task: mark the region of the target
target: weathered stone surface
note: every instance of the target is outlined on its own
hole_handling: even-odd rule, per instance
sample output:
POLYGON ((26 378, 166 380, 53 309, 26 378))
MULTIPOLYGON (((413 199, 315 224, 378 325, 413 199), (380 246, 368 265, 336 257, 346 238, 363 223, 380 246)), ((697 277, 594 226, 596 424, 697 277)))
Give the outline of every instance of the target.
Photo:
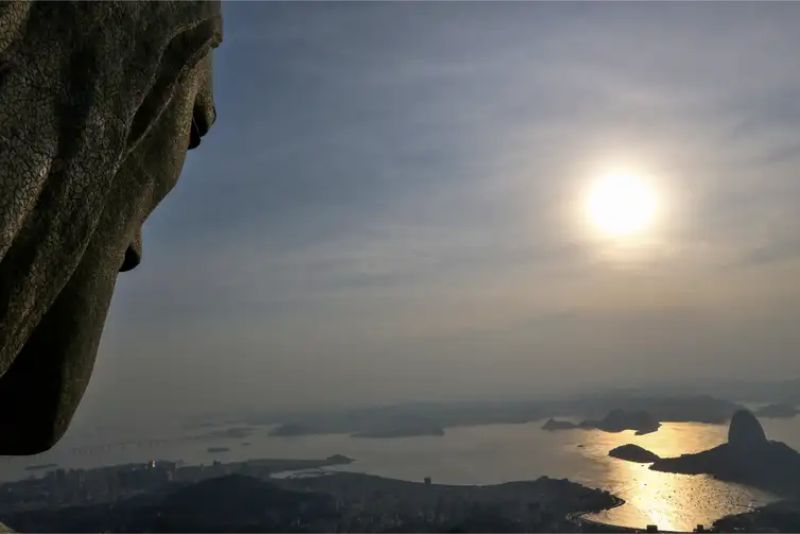
POLYGON ((88 382, 117 273, 134 267, 141 257, 140 229, 144 220, 176 182, 188 147, 195 146, 214 120, 210 51, 221 42, 221 20, 218 2, 34 2, 0 4, 0 376, 0 454, 30 454, 49 448, 64 433, 88 382))

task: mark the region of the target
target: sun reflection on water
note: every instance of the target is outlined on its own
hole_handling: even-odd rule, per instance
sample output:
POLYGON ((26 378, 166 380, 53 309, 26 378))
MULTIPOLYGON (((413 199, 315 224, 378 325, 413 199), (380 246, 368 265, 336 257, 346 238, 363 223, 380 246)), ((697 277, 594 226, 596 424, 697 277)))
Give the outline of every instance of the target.
MULTIPOLYGON (((594 430, 573 430, 550 432, 541 429, 542 420, 523 424, 498 424, 448 428, 444 436, 422 436, 381 440, 355 438, 346 434, 327 434, 304 436, 270 436, 269 427, 259 428, 249 439, 250 447, 232 447, 226 460, 237 461, 258 458, 321 458, 337 452, 357 460, 341 469, 419 482, 427 476, 442 484, 496 484, 516 480, 532 480, 544 475, 579 482, 589 487, 605 489, 625 500, 626 504, 589 518, 615 525, 643 528, 648 524, 656 524, 660 529, 690 531, 699 523, 709 526, 717 518, 732 513, 740 513, 774 500, 774 496, 743 486, 719 482, 708 477, 677 475, 649 471, 648 466, 608 457, 609 450, 622 444, 634 443, 665 457, 709 449, 727 440, 727 425, 709 425, 690 423, 665 423, 656 433, 637 437, 631 431, 615 434, 594 430)), ((176 424, 170 439, 153 444, 131 447, 96 446, 103 443, 120 443, 119 431, 68 438, 57 447, 34 457, 0 457, 0 481, 15 480, 30 476, 27 465, 53 463, 65 468, 84 468, 138 462, 151 458, 186 461, 191 464, 208 463, 212 460, 204 446, 196 441, 195 432, 176 424), (92 448, 93 454, 81 454, 81 445, 92 448)), ((768 437, 800 449, 800 417, 790 420, 764 420, 768 437)))
POLYGON ((698 524, 703 523, 707 528, 713 519, 775 499, 771 495, 751 488, 720 482, 710 477, 670 474, 650 470, 648 464, 640 464, 607 457, 601 459, 600 454, 622 444, 634 443, 664 457, 669 457, 709 449, 725 441, 727 428, 723 426, 713 427, 691 423, 668 423, 657 432, 643 436, 636 436, 631 432, 613 434, 597 432, 593 437, 593 443, 586 446, 585 453, 603 464, 607 471, 605 475, 609 490, 627 501, 623 506, 586 517, 599 521, 624 526, 642 528, 648 524, 656 524, 661 530, 676 531, 690 531, 698 524))

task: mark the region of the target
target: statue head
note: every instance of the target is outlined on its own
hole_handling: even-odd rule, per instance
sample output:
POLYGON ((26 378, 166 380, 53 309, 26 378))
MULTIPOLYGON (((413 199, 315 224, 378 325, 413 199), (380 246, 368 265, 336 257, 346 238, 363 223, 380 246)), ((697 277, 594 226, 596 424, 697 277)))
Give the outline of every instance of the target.
POLYGON ((221 18, 217 2, 100 2, 5 3, 0 5, 0 454, 30 454, 49 449, 65 432, 88 383, 117 275, 138 265, 142 255, 140 233, 143 222, 174 185, 180 173, 187 149, 196 147, 215 119, 211 83, 211 50, 221 42, 221 18))

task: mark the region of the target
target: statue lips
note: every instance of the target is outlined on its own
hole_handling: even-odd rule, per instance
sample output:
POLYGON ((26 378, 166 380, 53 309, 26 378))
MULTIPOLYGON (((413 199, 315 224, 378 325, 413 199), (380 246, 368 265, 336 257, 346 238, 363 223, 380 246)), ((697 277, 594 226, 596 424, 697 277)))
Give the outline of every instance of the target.
MULTIPOLYGON (((0 165, 7 160, 26 171, 41 168, 42 183, 32 183, 33 174, 9 173, 0 166, 0 188, 11 174, 11 192, 25 200, 10 213, 18 218, 4 219, 6 206, 0 201, 0 237, 0 447, 0 454, 33 454, 50 448, 65 432, 88 383, 118 272, 132 269, 141 259, 140 227, 148 215, 177 182, 188 147, 207 131, 214 119, 210 51, 220 40, 218 13, 210 3, 35 4, 27 20, 61 20, 61 26, 68 26, 63 17, 85 17, 123 10, 142 19, 170 22, 169 16, 201 17, 202 22, 178 25, 183 29, 165 28, 168 39, 161 62, 155 66, 151 91, 133 107, 122 97, 110 102, 123 102, 131 112, 129 122, 108 121, 103 103, 108 91, 99 91, 96 100, 84 99, 103 120, 91 120, 91 113, 63 122, 64 130, 43 128, 42 146, 58 148, 41 166, 31 153, 20 152, 0 120, 0 165), (53 139, 62 139, 78 127, 80 136, 73 147, 68 141, 53 143, 53 139), (108 168, 115 154, 122 154, 121 161, 108 168), (100 158, 91 148, 109 151, 100 158), (57 11, 58 17, 45 17, 57 11)), ((0 87, 0 98, 10 86, 26 90, 24 73, 12 72, 0 87)), ((92 88, 103 82, 89 77, 92 88)), ((0 4, 0 30, 5 22, 0 4)))

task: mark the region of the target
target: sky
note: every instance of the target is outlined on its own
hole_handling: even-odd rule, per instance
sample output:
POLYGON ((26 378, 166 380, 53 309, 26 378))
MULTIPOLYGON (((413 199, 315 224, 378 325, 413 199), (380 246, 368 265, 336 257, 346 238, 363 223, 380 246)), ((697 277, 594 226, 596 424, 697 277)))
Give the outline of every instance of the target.
POLYGON ((500 399, 611 386, 627 387, 691 379, 797 377, 800 373, 800 210, 800 3, 557 3, 225 3, 225 40, 214 56, 217 122, 199 148, 190 153, 179 184, 145 224, 143 264, 120 276, 89 389, 79 415, 93 417, 178 415, 225 410, 273 411, 326 408, 413 400, 500 399), (585 191, 605 173, 621 169, 644 179, 658 197, 658 216, 633 240, 600 234, 586 223, 585 191))

